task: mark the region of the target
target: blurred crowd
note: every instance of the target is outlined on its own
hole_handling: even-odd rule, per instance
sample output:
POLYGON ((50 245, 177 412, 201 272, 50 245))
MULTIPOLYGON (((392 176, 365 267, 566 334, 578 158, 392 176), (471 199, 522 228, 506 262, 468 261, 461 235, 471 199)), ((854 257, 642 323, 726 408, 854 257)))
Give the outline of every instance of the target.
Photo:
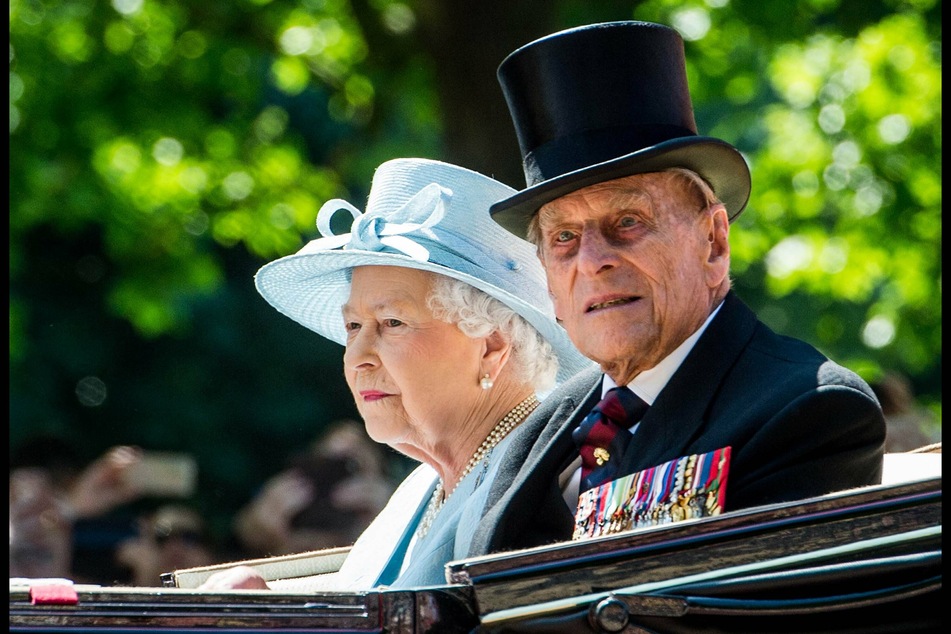
POLYGON ((175 482, 161 481, 195 474, 144 470, 150 453, 134 446, 114 446, 88 464, 81 463, 68 443, 54 438, 39 438, 26 443, 10 456, 10 577, 65 578, 75 582, 108 585, 160 586, 163 572, 241 559, 263 557, 352 544, 389 498, 399 477, 391 472, 384 449, 369 438, 360 422, 344 420, 336 422, 309 446, 293 456, 235 513, 230 536, 216 538, 195 502, 192 481, 177 490, 175 482))

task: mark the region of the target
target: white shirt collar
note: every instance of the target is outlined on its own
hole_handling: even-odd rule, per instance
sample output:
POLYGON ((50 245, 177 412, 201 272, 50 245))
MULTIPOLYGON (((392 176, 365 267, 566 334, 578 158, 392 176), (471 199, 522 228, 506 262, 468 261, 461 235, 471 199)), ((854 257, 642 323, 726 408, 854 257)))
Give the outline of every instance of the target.
MULTIPOLYGON (((648 405, 652 405, 657 396, 682 363, 722 306, 722 301, 700 327, 678 347, 654 367, 640 373, 627 385, 634 393, 645 401, 648 405)), ((604 375, 602 385, 602 399, 606 392, 618 385, 608 375, 604 375)))

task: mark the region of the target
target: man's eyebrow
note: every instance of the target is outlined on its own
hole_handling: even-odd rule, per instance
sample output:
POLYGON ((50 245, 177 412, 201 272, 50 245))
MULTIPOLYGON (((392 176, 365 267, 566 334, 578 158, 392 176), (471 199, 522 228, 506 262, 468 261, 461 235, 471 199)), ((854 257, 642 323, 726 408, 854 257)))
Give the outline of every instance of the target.
POLYGON ((648 191, 641 188, 628 187, 615 187, 613 193, 609 198, 609 204, 616 208, 643 207, 653 207, 653 201, 648 191))

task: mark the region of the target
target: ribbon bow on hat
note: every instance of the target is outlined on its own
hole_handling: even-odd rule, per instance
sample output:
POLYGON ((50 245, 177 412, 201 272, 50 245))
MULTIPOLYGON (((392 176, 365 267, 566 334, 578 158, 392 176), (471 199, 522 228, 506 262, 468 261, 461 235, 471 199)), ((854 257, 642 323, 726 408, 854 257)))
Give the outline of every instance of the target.
POLYGON ((340 248, 379 252, 388 246, 420 262, 428 261, 430 256, 428 249, 410 238, 405 234, 420 234, 435 242, 439 239, 430 229, 439 224, 445 215, 446 207, 452 197, 451 191, 433 182, 424 187, 387 218, 373 213, 362 213, 347 201, 340 199, 328 200, 319 210, 316 221, 318 230, 325 237, 311 241, 300 253, 310 253, 340 248), (339 210, 347 210, 354 218, 350 233, 335 235, 331 227, 331 218, 339 210))

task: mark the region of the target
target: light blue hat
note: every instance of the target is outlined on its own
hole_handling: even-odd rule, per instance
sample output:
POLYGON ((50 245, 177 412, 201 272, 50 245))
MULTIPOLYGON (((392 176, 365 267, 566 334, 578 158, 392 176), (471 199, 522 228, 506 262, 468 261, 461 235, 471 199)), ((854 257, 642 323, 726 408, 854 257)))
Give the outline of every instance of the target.
POLYGON ((346 336, 341 310, 350 293, 350 271, 353 267, 377 265, 400 266, 438 273, 468 283, 505 304, 532 324, 551 343, 559 362, 558 381, 565 379, 593 363, 580 354, 555 320, 543 270, 535 254, 535 247, 502 228, 488 215, 492 203, 515 194, 514 189, 477 172, 434 160, 404 157, 382 163, 373 176, 365 214, 340 198, 326 202, 317 214, 317 228, 324 237, 312 240, 296 253, 265 264, 254 277, 257 290, 275 309, 328 339, 345 346, 346 336), (331 228, 331 216, 344 209, 354 218, 349 234, 335 235, 331 228))

